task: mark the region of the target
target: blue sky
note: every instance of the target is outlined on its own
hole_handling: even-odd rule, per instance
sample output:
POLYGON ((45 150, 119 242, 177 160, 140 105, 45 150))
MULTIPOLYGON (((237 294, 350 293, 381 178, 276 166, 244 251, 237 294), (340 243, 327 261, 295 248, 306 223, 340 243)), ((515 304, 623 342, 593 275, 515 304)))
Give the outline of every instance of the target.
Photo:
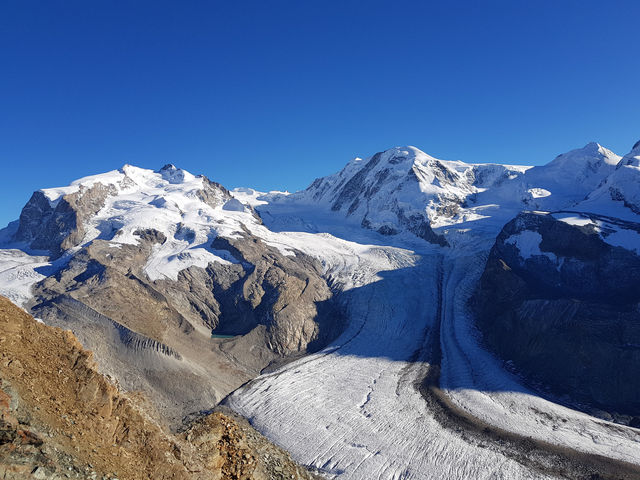
POLYGON ((68 184, 74 178, 117 168, 127 163, 154 169, 170 162, 229 186, 251 186, 261 189, 302 189, 316 177, 335 172, 354 156, 366 156, 393 146, 411 144, 437 157, 475 162, 544 164, 560 153, 595 140, 623 155, 639 139, 640 73, 639 2, 543 1, 436 2, 318 1, 218 2, 5 0, 0 5, 0 194, 0 225, 16 218, 34 189, 68 184))

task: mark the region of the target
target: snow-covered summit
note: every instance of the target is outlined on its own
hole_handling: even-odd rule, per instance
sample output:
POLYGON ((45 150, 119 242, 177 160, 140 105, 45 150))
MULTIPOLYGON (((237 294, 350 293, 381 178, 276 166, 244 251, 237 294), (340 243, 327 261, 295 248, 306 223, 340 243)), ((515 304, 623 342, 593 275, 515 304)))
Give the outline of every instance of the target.
POLYGON ((307 190, 292 195, 287 201, 324 205, 328 209, 342 214, 349 220, 384 234, 395 234, 406 230, 426 240, 441 243, 430 229, 466 220, 475 216, 475 212, 464 210, 477 194, 493 188, 515 178, 521 177, 528 167, 487 164, 469 164, 459 161, 440 160, 412 146, 394 147, 365 159, 356 158, 347 164, 340 172, 314 181, 307 190))
POLYGON ((537 201, 537 208, 542 209, 548 209, 563 208, 571 204, 582 200, 592 191, 600 185, 603 180, 615 170, 622 157, 594 142, 591 142, 585 146, 560 155, 546 165, 533 167, 525 173, 524 180, 530 188, 543 188, 550 194, 537 201))
POLYGON ((591 142, 581 148, 575 149, 559 155, 546 166, 559 165, 571 165, 577 167, 584 163, 593 165, 597 165, 601 162, 610 165, 617 165, 621 157, 596 142, 591 142))
POLYGON ((284 201, 323 205, 330 210, 340 213, 349 220, 385 234, 393 234, 407 230, 430 241, 434 238, 428 230, 475 220, 491 215, 512 216, 522 209, 541 210, 556 210, 575 205, 601 184, 606 177, 615 171, 621 157, 593 141, 583 147, 560 155, 546 165, 534 167, 496 164, 473 164, 436 158, 412 146, 395 147, 365 159, 355 158, 338 173, 315 180, 305 191, 296 193, 284 201))
POLYGON ((580 203, 579 209, 629 219, 637 220, 636 215, 640 215, 640 141, 633 146, 631 151, 622 158, 607 177, 601 183, 597 188, 592 191, 584 201, 580 203))
POLYGON ((158 187, 162 185, 166 186, 170 184, 180 185, 183 191, 198 189, 203 187, 203 176, 195 176, 186 171, 169 164, 156 171, 126 164, 119 169, 85 177, 72 181, 70 185, 62 187, 46 188, 40 190, 53 205, 63 196, 75 193, 81 190, 87 189, 97 184, 101 184, 111 189, 116 193, 158 187))
POLYGON ((120 169, 79 179, 67 186, 36 191, 23 210, 14 240, 28 244, 32 249, 47 250, 56 258, 71 249, 89 244, 94 240, 108 240, 115 249, 122 244, 138 244, 142 232, 153 231, 155 236, 164 240, 156 245, 144 271, 153 279, 163 277, 175 278, 179 271, 192 265, 206 266, 211 261, 229 262, 228 255, 220 255, 211 248, 211 241, 221 233, 229 235, 243 230, 243 225, 260 225, 260 220, 253 209, 234 198, 225 188, 201 175, 197 176, 170 164, 156 171, 125 165, 120 169))

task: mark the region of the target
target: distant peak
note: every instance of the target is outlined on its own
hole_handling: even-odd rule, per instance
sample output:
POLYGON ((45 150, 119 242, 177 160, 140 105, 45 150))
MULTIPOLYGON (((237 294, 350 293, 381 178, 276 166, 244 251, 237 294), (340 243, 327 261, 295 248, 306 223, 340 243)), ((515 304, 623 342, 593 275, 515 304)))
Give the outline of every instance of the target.
POLYGON ((640 166, 640 140, 635 143, 630 152, 626 154, 621 164, 622 165, 634 166, 636 167, 640 166))
POLYGON ((406 146, 396 146, 387 150, 383 152, 391 155, 404 156, 414 156, 417 154, 424 154, 421 150, 413 146, 408 145, 406 146))
POLYGON ((602 152, 603 147, 598 143, 593 141, 588 143, 583 147, 575 149, 565 153, 561 156, 572 154, 578 154, 582 155, 586 154, 593 155, 597 155, 602 152))
POLYGON ((583 147, 572 150, 557 156, 549 165, 568 165, 572 164, 576 165, 596 162, 599 163, 601 162, 610 165, 615 165, 619 162, 621 157, 596 142, 590 142, 583 147))
POLYGON ((151 170, 146 170, 140 167, 130 164, 127 163, 122 166, 118 171, 123 174, 127 175, 131 175, 135 174, 139 172, 143 172, 145 171, 151 173, 151 170))
POLYGON ((578 148, 565 152, 561 154, 556 157, 557 158, 563 157, 571 155, 589 153, 596 153, 602 148, 600 144, 596 142, 588 142, 584 147, 578 148))
POLYGON ((417 162, 423 164, 430 161, 437 160, 437 159, 427 154, 416 147, 408 145, 406 146, 397 146, 383 152, 383 159, 385 162, 393 165, 402 164, 412 165, 417 162))
POLYGON ((183 169, 179 168, 172 164, 167 164, 158 171, 162 178, 172 184, 178 184, 186 182, 191 181, 196 177, 190 173, 183 169))

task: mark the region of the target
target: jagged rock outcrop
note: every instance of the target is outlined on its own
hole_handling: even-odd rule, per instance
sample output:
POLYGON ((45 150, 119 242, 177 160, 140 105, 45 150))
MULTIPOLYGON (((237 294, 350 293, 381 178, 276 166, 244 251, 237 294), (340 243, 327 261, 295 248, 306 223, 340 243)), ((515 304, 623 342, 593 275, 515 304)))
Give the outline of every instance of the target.
POLYGON ((206 415, 189 426, 181 434, 173 435, 164 431, 153 415, 153 410, 140 395, 125 394, 97 371, 92 353, 84 349, 72 333, 40 324, 5 298, 0 297, 0 433, 0 475, 7 479, 37 478, 58 479, 66 478, 187 479, 211 480, 224 479, 312 479, 311 474, 291 461, 287 454, 269 443, 242 420, 220 413, 206 415))
POLYGON ((276 249, 266 245, 258 239, 246 235, 239 239, 215 238, 213 248, 228 251, 242 262, 222 269, 212 265, 208 268, 214 280, 214 293, 219 292, 220 315, 216 332, 231 334, 244 334, 260 325, 265 325, 267 333, 267 345, 274 351, 283 355, 313 350, 328 343, 341 329, 341 312, 332 301, 332 293, 326 282, 321 276, 321 268, 318 262, 299 252, 292 256, 284 256, 276 249))
POLYGON ((64 251, 81 243, 85 234, 86 222, 101 209, 107 196, 115 193, 113 186, 108 186, 98 183, 90 187, 80 186, 76 192, 66 194, 52 203, 42 191, 36 191, 23 209, 20 218, 20 222, 15 238, 20 241, 28 242, 31 248, 50 251, 54 259, 59 257, 64 251))
POLYGON ((637 374, 640 369, 640 257, 635 247, 621 243, 619 239, 640 233, 640 225, 611 218, 586 214, 554 214, 522 213, 504 227, 492 249, 473 301, 479 327, 487 345, 533 382, 548 387, 557 395, 565 395, 582 404, 614 413, 625 414, 627 422, 640 415, 640 379, 637 374))

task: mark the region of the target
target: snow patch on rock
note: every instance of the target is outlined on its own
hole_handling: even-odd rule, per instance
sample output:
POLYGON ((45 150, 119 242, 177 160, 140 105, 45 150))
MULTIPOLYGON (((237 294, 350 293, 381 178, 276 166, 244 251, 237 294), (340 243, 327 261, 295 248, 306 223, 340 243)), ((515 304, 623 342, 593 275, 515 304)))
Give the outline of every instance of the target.
POLYGON ((505 243, 514 245, 518 248, 520 256, 525 260, 533 257, 542 255, 547 257, 554 262, 558 261, 556 255, 550 252, 544 252, 540 250, 540 244, 542 240, 542 236, 537 232, 525 230, 505 240, 505 243))

